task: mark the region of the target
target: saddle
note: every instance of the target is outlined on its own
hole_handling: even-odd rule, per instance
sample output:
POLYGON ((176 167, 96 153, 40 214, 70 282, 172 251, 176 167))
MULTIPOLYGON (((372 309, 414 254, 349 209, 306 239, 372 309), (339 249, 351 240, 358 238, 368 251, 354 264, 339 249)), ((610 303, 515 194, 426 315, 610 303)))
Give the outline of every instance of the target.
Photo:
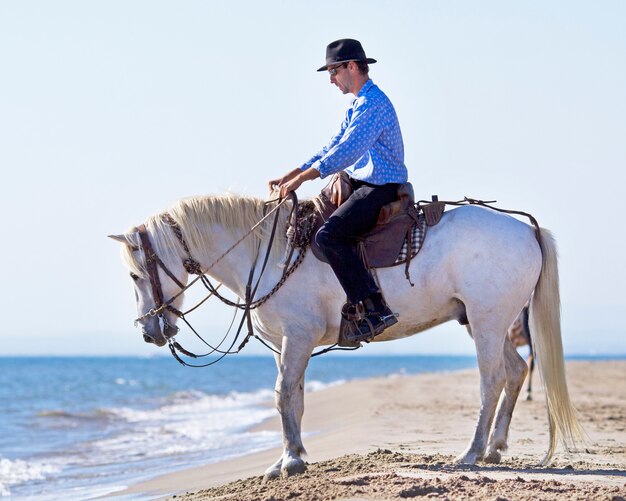
MULTIPOLYGON (((424 222, 428 223, 429 219, 432 223, 439 218, 433 216, 428 218, 420 217, 420 212, 415 203, 413 188, 410 182, 399 186, 397 200, 386 205, 381 209, 376 226, 368 233, 361 238, 359 243, 368 267, 373 268, 381 268, 394 266, 409 261, 414 254, 412 250, 418 242, 412 241, 416 233, 412 230, 414 226, 422 227, 422 231, 418 232, 421 242, 425 233, 424 222), (403 252, 403 246, 408 248, 407 252, 403 252)), ((330 216, 352 193, 352 188, 347 174, 343 171, 334 175, 331 180, 318 197, 319 206, 317 207, 319 215, 312 229, 313 235, 330 216)), ((312 237, 311 246, 314 255, 323 262, 327 262, 321 250, 312 237)), ((442 203, 441 214, 444 207, 442 203)))

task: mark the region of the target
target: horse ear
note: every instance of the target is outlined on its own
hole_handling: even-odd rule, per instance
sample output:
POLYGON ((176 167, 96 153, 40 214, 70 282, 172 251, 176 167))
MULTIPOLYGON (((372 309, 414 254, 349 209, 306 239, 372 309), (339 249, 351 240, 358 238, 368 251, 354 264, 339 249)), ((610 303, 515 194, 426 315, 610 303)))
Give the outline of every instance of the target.
POLYGON ((121 243, 129 246, 132 250, 132 251, 136 251, 140 249, 125 235, 108 235, 108 237, 121 243))
POLYGON ((108 235, 108 237, 121 243, 129 245, 133 245, 126 237, 125 235, 108 235))

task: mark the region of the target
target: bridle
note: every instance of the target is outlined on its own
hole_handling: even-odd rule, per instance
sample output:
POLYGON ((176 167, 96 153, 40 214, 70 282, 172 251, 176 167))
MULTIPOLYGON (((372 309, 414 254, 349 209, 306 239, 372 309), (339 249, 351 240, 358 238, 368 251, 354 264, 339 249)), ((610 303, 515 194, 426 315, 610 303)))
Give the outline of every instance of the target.
POLYGON ((140 239, 141 247, 144 254, 147 274, 150 284, 154 307, 134 321, 135 326, 143 320, 147 318, 157 316, 163 325, 163 332, 167 328, 175 328, 177 332, 179 327, 170 325, 164 313, 165 310, 169 311, 179 317, 183 316, 182 312, 172 306, 171 301, 164 301, 161 284, 158 271, 159 266, 171 280, 181 289, 185 289, 185 285, 181 283, 178 279, 167 267, 156 253, 153 248, 148 237, 146 226, 143 224, 137 228, 140 239))
POLYGON ((183 266, 190 275, 198 276, 185 286, 168 268, 155 251, 148 237, 146 226, 142 225, 137 228, 142 249, 146 262, 146 273, 149 281, 154 306, 135 320, 135 325, 149 317, 158 317, 171 352, 178 362, 189 367, 204 367, 214 364, 227 355, 237 353, 245 346, 251 337, 255 337, 268 348, 277 353, 275 349, 254 333, 250 314, 252 310, 260 306, 273 296, 304 259, 306 249, 302 249, 292 264, 293 248, 290 250, 282 276, 276 285, 269 292, 259 299, 254 299, 269 258, 278 224, 279 215, 278 208, 288 199, 293 200, 291 219, 297 211, 297 200, 295 193, 281 200, 271 211, 267 211, 268 204, 278 201, 276 199, 265 203, 263 218, 210 265, 203 269, 201 264, 192 257, 179 225, 169 213, 161 214, 162 220, 171 228, 187 255, 183 262, 183 266), (244 302, 229 300, 218 292, 221 284, 215 286, 206 274, 214 266, 238 245, 274 212, 276 213, 273 223, 263 262, 255 283, 253 281, 261 252, 260 243, 246 285, 244 302), (220 349, 230 331, 230 327, 221 341, 215 347, 208 343, 193 327, 187 320, 186 315, 197 308, 213 295, 229 306, 235 307, 235 315, 241 309, 243 313, 237 332, 228 349, 224 350, 220 349), (179 331, 177 326, 168 324, 166 310, 183 320, 199 339, 210 348, 210 352, 198 355, 187 350, 165 333, 167 329, 179 331), (196 282, 200 281, 210 293, 197 304, 185 312, 179 310, 171 304, 196 282), (159 277, 159 267, 180 288, 179 292, 165 301, 159 277), (191 365, 180 358, 177 351, 193 358, 201 358, 218 352, 218 358, 204 365, 191 365), (236 350, 232 350, 243 329, 246 324, 248 333, 236 350))
MULTIPOLYGON (((251 317, 251 311, 259 307, 273 296, 302 262, 306 253, 306 245, 299 248, 299 252, 292 264, 294 246, 290 247, 281 278, 271 290, 259 299, 254 299, 268 262, 277 228, 279 217, 278 209, 287 200, 293 201, 289 220, 294 232, 298 232, 295 220, 297 214, 298 200, 295 192, 290 192, 286 198, 265 202, 264 215, 252 228, 207 267, 203 269, 200 263, 192 257, 189 247, 182 234, 181 228, 169 213, 161 214, 161 218, 171 228, 187 255, 182 265, 189 274, 198 275, 185 286, 168 268, 155 252, 149 239, 145 225, 138 226, 141 246, 146 260, 146 270, 152 293, 154 307, 134 321, 136 325, 147 318, 157 316, 162 324, 164 336, 166 328, 180 330, 177 326, 169 324, 165 314, 166 310, 182 320, 206 346, 210 348, 209 352, 201 355, 195 354, 184 348, 170 337, 166 337, 172 355, 181 364, 190 367, 206 367, 218 362, 227 355, 239 353, 252 336, 277 355, 281 353, 254 333, 251 317), (231 301, 217 292, 221 285, 214 286, 206 273, 274 213, 275 215, 262 264, 255 283, 254 278, 261 251, 260 243, 246 284, 244 301, 231 301), (199 334, 187 320, 186 315, 208 300, 213 295, 224 303, 235 308, 235 315, 227 332, 217 346, 212 346, 199 334), (171 304, 197 281, 201 282, 210 293, 188 311, 182 312, 171 304), (168 299, 164 300, 158 272, 158 266, 181 290, 168 299), (229 347, 225 350, 219 349, 229 335, 238 310, 243 311, 237 331, 229 347), (180 358, 177 351, 195 359, 206 357, 215 353, 220 355, 209 363, 199 365, 190 364, 180 358), (247 328, 247 334, 236 350, 233 350, 245 324, 247 328), (268 212, 268 205, 278 201, 277 205, 268 212)), ((336 344, 313 353, 311 357, 336 350, 351 350, 355 348, 341 348, 336 344)), ((303 235, 300 241, 310 242, 312 226, 308 235, 303 235)), ((299 241, 296 234, 293 241, 299 241)))
MULTIPOLYGON (((181 318, 198 306, 208 298, 203 299, 197 306, 184 313, 172 306, 174 301, 199 280, 206 279, 206 273, 227 255, 273 213, 277 212, 268 248, 271 249, 278 220, 278 209, 287 199, 280 200, 276 207, 266 214, 245 234, 207 267, 203 269, 201 264, 192 257, 189 247, 182 234, 181 228, 169 213, 164 213, 160 216, 166 224, 170 226, 187 255, 182 264, 189 274, 198 275, 194 280, 185 285, 171 272, 155 252, 148 237, 146 226, 143 224, 137 227, 140 239, 141 247, 145 257, 147 275, 150 282, 152 297, 155 306, 144 314, 135 319, 135 324, 147 318, 155 316, 162 317, 163 311, 167 310, 181 318), (166 301, 164 300, 157 266, 161 268, 167 276, 171 278, 181 290, 166 301)), ((212 295, 217 291, 218 287, 210 287, 212 295)), ((266 207, 276 199, 265 203, 266 207)), ((232 306, 236 304, 231 302, 226 303, 232 306)), ((140 250, 135 246, 133 250, 140 250)))

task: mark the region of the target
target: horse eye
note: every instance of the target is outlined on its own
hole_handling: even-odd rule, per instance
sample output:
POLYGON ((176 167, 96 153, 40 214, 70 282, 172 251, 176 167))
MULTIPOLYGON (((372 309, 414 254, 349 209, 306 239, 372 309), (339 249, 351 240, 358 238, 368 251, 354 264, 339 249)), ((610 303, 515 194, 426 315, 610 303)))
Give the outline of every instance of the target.
POLYGON ((132 272, 130 272, 130 276, 133 281, 135 281, 139 280, 139 276, 135 274, 132 272))

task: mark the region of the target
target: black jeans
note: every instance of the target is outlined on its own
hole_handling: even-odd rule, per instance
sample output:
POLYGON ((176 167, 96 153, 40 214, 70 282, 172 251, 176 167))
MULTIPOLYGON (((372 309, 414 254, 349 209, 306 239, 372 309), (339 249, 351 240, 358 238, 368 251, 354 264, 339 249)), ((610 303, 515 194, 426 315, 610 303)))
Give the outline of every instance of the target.
POLYGON ((318 231, 315 236, 316 241, 331 266, 346 294, 349 302, 356 304, 372 294, 379 292, 377 285, 361 258, 357 250, 357 241, 375 226, 381 209, 385 205, 397 200, 398 183, 391 183, 378 186, 355 180, 351 180, 354 191, 348 199, 332 214, 328 220, 318 231))

